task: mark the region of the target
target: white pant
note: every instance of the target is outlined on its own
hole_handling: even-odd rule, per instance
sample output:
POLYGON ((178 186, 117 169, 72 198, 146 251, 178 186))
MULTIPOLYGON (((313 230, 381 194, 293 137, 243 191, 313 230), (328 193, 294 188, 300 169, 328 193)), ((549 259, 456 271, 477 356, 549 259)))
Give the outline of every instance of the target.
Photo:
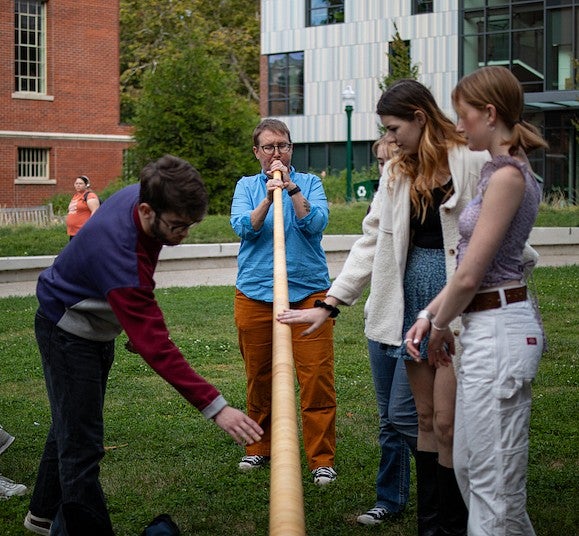
POLYGON ((457 372, 457 393, 454 440, 454 466, 460 488, 469 511, 468 536, 533 536, 535 533, 526 510, 526 478, 528 458, 528 440, 531 400, 531 381, 536 374, 543 347, 542 331, 535 317, 531 302, 515 303, 487 311, 464 314, 462 318, 464 326, 460 339, 463 349, 462 359, 457 372))

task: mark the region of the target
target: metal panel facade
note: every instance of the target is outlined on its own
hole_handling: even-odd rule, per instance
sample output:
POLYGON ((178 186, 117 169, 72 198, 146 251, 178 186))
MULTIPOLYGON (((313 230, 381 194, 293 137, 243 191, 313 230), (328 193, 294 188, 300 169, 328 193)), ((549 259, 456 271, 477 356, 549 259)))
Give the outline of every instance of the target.
POLYGON ((293 140, 298 143, 341 142, 345 139, 346 121, 341 95, 343 89, 349 84, 356 92, 356 102, 352 120, 352 139, 356 141, 373 140, 378 136, 378 119, 375 113, 375 107, 380 94, 378 83, 388 72, 387 46, 395 34, 394 23, 398 28, 402 39, 410 41, 412 62, 419 65, 420 81, 430 87, 442 108, 453 118, 450 95, 458 76, 458 0, 445 0, 434 3, 434 14, 410 15, 411 2, 404 0, 361 0, 345 2, 345 23, 306 27, 305 0, 262 0, 261 51, 263 55, 304 50, 304 115, 279 117, 291 128, 293 140))

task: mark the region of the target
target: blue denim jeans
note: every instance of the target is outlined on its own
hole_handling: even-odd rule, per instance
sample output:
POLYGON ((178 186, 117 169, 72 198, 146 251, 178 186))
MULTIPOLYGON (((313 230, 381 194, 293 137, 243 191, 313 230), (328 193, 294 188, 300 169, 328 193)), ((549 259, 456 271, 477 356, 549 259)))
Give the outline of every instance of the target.
POLYGON ((34 515, 54 520, 51 536, 95 533, 105 536, 113 534, 103 492, 99 480, 99 463, 104 454, 103 439, 103 406, 107 379, 114 357, 114 341, 98 342, 87 340, 65 332, 45 317, 39 309, 35 319, 35 332, 41 356, 51 413, 52 421, 39 467, 37 479, 29 509, 34 515))
POLYGON ((368 340, 370 362, 376 395, 380 422, 379 442, 381 447, 381 457, 376 482, 377 499, 376 506, 382 507, 393 513, 401 512, 406 506, 409 495, 410 473, 410 450, 415 451, 418 431, 417 416, 414 401, 408 380, 404 360, 389 357, 386 352, 386 346, 376 341, 368 340))

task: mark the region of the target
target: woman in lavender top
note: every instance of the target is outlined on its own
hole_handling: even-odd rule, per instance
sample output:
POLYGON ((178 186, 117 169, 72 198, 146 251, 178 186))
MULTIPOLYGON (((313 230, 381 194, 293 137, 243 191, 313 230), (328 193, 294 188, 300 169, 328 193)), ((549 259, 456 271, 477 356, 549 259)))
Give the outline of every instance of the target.
POLYGON ((469 512, 468 531, 469 536, 535 535, 526 508, 526 480, 531 392, 531 382, 535 375, 543 348, 543 334, 539 316, 527 294, 524 278, 523 250, 535 220, 541 196, 541 190, 525 156, 529 151, 548 146, 537 129, 521 119, 524 104, 522 87, 510 71, 502 67, 483 67, 462 79, 452 93, 453 103, 459 118, 457 130, 465 134, 471 149, 488 150, 493 158, 483 168, 478 186, 478 195, 467 205, 459 220, 460 241, 458 246, 457 271, 443 290, 427 307, 432 319, 419 318, 407 334, 408 351, 418 358, 418 344, 430 332, 428 347, 429 361, 437 367, 449 365, 454 349, 454 339, 447 325, 461 313, 464 327, 460 337, 463 351, 457 374, 457 392, 453 459, 458 481, 469 512))

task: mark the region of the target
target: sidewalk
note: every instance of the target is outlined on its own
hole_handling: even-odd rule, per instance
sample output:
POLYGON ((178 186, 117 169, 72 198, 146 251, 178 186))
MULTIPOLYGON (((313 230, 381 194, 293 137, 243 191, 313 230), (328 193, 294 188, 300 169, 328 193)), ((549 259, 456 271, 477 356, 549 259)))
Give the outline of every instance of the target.
MULTIPOLYGON (((163 249, 155 276, 157 288, 206 286, 234 286, 237 272, 237 254, 239 245, 235 243, 227 244, 187 244, 163 249)), ((529 242, 540 253, 539 266, 558 266, 579 264, 579 228, 534 228, 529 242)), ((55 256, 42 256, 38 257, 8 257, 0 258, 0 297, 34 295, 37 275, 54 261, 55 256)), ((322 244, 326 253, 330 275, 332 279, 338 275, 352 245, 359 237, 358 235, 334 235, 324 237, 322 244)))

